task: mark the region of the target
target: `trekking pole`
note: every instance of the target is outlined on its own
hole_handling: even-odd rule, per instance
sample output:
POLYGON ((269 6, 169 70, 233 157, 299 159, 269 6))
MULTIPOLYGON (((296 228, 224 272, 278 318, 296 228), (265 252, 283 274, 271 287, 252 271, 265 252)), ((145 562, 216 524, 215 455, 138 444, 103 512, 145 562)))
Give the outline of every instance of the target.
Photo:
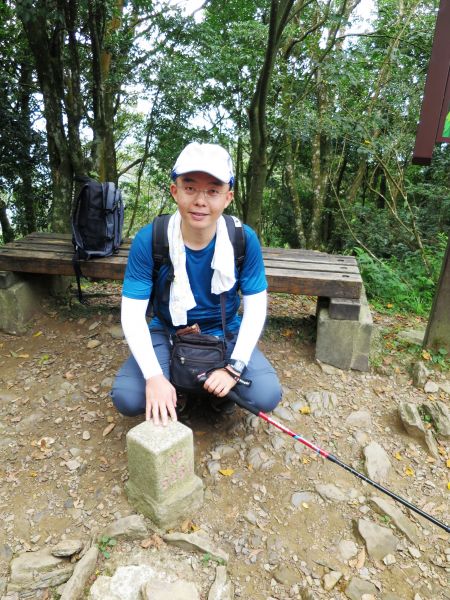
MULTIPOLYGON (((242 399, 235 391, 231 390, 226 397, 242 408, 261 418, 290 436, 310 449, 322 457, 341 467, 352 474, 371 485, 377 489, 439 527, 450 534, 450 526, 440 521, 413 504, 354 469, 329 452, 322 449, 273 419, 248 402, 242 399)), ((202 374, 198 379, 202 381, 202 374)), ((203 377, 204 382, 207 377, 203 377)))

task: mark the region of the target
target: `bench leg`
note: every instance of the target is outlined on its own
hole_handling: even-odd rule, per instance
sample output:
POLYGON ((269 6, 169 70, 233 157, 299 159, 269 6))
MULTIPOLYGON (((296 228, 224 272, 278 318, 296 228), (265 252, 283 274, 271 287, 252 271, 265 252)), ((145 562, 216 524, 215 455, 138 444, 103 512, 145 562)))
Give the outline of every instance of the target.
POLYGON ((15 335, 24 335, 27 330, 27 324, 36 312, 40 309, 42 299, 47 295, 60 296, 67 292, 68 286, 72 278, 55 275, 51 276, 45 275, 31 275, 19 274, 14 272, 0 271, 0 331, 15 335))
POLYGON ((335 319, 330 318, 329 307, 319 307, 317 325, 316 359, 324 363, 343 369, 353 369, 363 371, 369 371, 369 358, 371 337, 373 325, 372 318, 366 296, 363 289, 360 300, 361 304, 358 320, 335 319))

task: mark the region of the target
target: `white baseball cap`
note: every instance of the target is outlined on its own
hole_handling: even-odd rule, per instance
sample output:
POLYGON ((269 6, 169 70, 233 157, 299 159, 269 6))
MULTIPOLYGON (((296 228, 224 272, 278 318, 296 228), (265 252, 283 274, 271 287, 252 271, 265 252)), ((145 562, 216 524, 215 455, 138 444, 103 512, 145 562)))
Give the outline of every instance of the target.
POLYGON ((229 154, 224 148, 217 144, 203 144, 196 142, 192 142, 185 147, 180 154, 172 170, 172 178, 175 179, 179 176, 191 172, 202 172, 207 173, 225 183, 229 183, 232 188, 234 181, 232 160, 229 154))

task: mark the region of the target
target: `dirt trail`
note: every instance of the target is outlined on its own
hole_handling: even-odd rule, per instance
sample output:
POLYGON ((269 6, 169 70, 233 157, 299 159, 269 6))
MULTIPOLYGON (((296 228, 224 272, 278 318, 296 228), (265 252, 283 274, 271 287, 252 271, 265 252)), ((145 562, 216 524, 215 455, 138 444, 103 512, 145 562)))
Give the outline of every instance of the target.
MULTIPOLYGON (((415 544, 405 536, 388 516, 375 510, 371 497, 379 494, 346 472, 321 459, 272 427, 238 409, 232 417, 216 418, 200 407, 194 412, 188 424, 194 431, 196 471, 204 480, 206 492, 203 510, 192 518, 195 525, 204 527, 231 556, 228 571, 239 598, 261 600, 299 597, 301 584, 311 590, 311 598, 349 599, 348 583, 357 578, 375 585, 373 597, 388 600, 444 600, 449 598, 450 542, 445 532, 401 509, 407 520, 417 526, 419 534, 415 544), (385 527, 394 534, 397 546, 388 560, 373 558, 357 528, 360 518, 385 527), (340 572, 340 579, 330 588, 330 572, 340 572), (218 468, 233 470, 230 476, 218 474, 218 468), (328 493, 317 486, 333 484, 328 493)), ((90 307, 48 305, 22 338, 0 334, 0 443, 2 484, 0 494, 0 576, 5 583, 11 558, 26 550, 35 550, 60 540, 62 536, 88 538, 92 531, 132 512, 122 486, 128 475, 124 436, 142 418, 122 418, 113 408, 108 395, 113 376, 129 350, 119 335, 119 292, 112 285, 97 288, 108 295, 92 299, 90 307)), ((365 374, 320 367, 314 360, 312 302, 298 297, 279 296, 271 299, 269 322, 261 345, 278 370, 284 389, 284 401, 274 417, 365 473, 364 448, 375 440, 388 454, 392 468, 388 484, 391 489, 448 523, 450 441, 439 439, 440 456, 434 460, 403 428, 397 413, 398 403, 426 401, 427 395, 412 386, 407 370, 393 355, 380 371, 365 374), (305 394, 314 392, 323 409, 309 410, 305 394)), ((377 322, 389 327, 388 320, 378 315, 377 322)), ((441 400, 449 405, 449 395, 440 393, 441 400)))

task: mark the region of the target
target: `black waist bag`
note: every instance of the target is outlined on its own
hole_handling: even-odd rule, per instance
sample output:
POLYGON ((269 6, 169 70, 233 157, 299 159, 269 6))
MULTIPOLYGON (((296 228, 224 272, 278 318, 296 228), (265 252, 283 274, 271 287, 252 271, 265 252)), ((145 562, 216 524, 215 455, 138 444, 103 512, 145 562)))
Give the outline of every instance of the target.
POLYGON ((214 336, 198 333, 189 333, 181 335, 174 334, 172 337, 172 346, 170 370, 170 380, 177 390, 188 392, 191 391, 199 391, 203 384, 200 384, 197 378, 199 374, 203 373, 215 367, 218 368, 224 364, 226 346, 224 341, 214 336))

